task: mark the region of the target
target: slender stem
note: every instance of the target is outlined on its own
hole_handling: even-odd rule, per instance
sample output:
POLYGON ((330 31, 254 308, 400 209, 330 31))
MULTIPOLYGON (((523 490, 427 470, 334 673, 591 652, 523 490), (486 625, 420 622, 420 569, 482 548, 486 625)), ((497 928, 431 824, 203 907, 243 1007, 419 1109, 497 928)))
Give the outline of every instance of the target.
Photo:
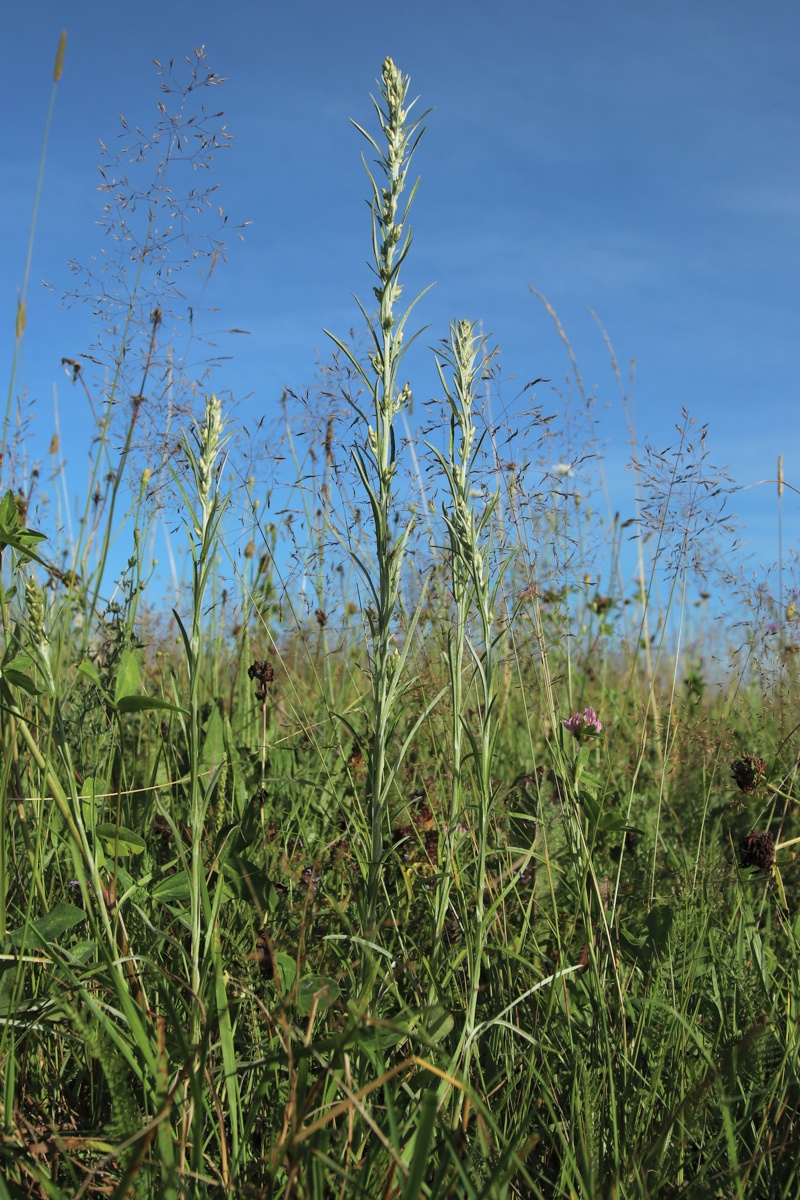
POLYGON ((27 319, 26 310, 26 297, 31 268, 36 226, 43 182, 49 133, 52 121, 57 87, 62 73, 67 36, 66 31, 62 30, 59 41, 54 67, 51 94, 45 125, 27 249, 24 279, 17 305, 14 346, 0 452, 0 464, 5 457, 8 445, 8 438, 18 360, 27 319))

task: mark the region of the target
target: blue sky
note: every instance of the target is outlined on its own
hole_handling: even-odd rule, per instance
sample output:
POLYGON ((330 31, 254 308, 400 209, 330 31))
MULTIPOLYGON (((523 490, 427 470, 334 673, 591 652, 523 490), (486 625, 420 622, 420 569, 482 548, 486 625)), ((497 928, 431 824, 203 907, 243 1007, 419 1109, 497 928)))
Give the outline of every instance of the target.
MULTIPOLYGON (((38 280, 68 288, 67 259, 87 261, 99 246, 98 139, 113 143, 121 112, 131 124, 152 125, 159 94, 151 59, 177 59, 204 43, 211 68, 228 80, 215 94, 234 140, 213 170, 230 221, 253 222, 208 283, 209 328, 245 328, 250 334, 223 344, 228 360, 214 385, 237 396, 243 420, 275 415, 283 387, 300 390, 312 380, 316 354, 329 354, 323 327, 345 336, 359 318, 351 293, 369 298, 369 228, 360 140, 347 118, 371 122, 370 94, 387 52, 410 77, 422 108, 433 107, 415 165, 422 179, 412 218, 415 239, 406 277, 406 295, 436 280, 418 310, 428 346, 440 340, 456 315, 479 320, 502 351, 505 400, 512 410, 522 383, 543 375, 560 388, 571 368, 551 321, 529 287, 546 294, 570 337, 587 389, 597 391, 612 482, 623 508, 624 423, 606 351, 586 307, 594 309, 610 336, 623 370, 636 358, 636 420, 639 439, 668 444, 683 405, 709 429, 709 450, 744 485, 775 476, 776 457, 783 452, 787 480, 800 485, 798 422, 800 259, 800 9, 790 0, 668 0, 661 4, 496 0, 491 10, 476 0, 414 0, 388 10, 369 2, 215 3, 83 2, 74 6, 35 0, 4 12, 5 39, 0 282, 0 371, 6 380, 56 43, 65 24, 69 38, 50 139, 28 300, 28 328, 19 383, 35 401, 35 431, 45 448, 51 435, 54 385, 68 457, 85 455, 86 414, 60 368, 61 356, 77 357, 93 338, 87 310, 66 312, 38 280)), ((743 491, 733 503, 750 525, 749 550, 765 563, 775 556, 775 488, 743 491)), ((415 391, 423 399, 434 391, 433 373, 420 356, 415 391)), ((796 538, 796 501, 787 493, 785 537, 796 538)))

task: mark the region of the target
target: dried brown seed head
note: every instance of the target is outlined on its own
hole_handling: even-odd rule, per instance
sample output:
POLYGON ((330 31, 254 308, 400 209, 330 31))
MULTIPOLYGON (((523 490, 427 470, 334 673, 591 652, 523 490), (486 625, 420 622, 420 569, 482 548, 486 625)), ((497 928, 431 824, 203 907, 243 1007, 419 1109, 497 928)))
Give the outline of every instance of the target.
POLYGON ((764 759, 746 755, 732 763, 731 774, 739 790, 746 794, 751 794, 756 791, 765 774, 766 766, 764 759))
POLYGON ((766 871, 770 871, 775 861, 775 844, 773 834, 767 831, 753 832, 743 839, 739 845, 740 864, 743 868, 754 867, 766 871))

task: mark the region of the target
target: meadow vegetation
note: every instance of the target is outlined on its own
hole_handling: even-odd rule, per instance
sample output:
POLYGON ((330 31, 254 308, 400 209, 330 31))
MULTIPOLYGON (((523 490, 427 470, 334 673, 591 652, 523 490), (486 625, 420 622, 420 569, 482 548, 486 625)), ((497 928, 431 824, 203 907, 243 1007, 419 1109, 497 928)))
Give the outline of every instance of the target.
MULTIPOLYGON (((119 257, 75 278, 99 316, 99 343, 85 359, 65 362, 94 430, 83 512, 73 521, 56 437, 45 495, 28 444, 28 416, 12 375, 3 438, 0 781, 0 1197, 66 1197, 537 1198, 797 1197, 800 1185, 798 886, 794 861, 798 751, 796 609, 788 574, 750 585, 725 572, 733 537, 724 509, 733 485, 710 465, 706 431, 679 412, 672 447, 632 449, 632 518, 608 509, 594 406, 571 362, 571 391, 535 390, 508 426, 488 418, 502 387, 498 356, 471 320, 455 320, 434 352, 440 387, 410 445, 412 389, 404 374, 415 314, 400 298, 415 187, 410 162, 424 126, 412 115, 407 80, 387 58, 365 137, 375 288, 357 318, 361 336, 333 337, 331 356, 307 397, 286 395, 265 484, 253 464, 267 455, 261 429, 249 454, 233 408, 205 390, 192 339, 174 316, 189 271, 224 258, 212 193, 173 190, 176 155, 208 167, 227 135, 203 105, 217 79, 196 54, 186 78, 167 67, 160 125, 105 164, 107 226, 119 257), (168 586, 148 587, 155 534, 186 564, 173 601, 168 586), (721 590, 735 596, 735 623, 720 619, 721 590)), ((16 345, 26 336, 22 289, 16 345)))

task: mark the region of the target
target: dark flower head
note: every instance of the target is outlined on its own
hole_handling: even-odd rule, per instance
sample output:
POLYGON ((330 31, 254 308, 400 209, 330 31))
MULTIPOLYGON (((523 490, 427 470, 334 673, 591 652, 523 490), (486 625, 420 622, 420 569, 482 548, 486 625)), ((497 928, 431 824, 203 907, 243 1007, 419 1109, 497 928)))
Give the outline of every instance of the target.
POLYGON ((751 794, 756 791, 765 773, 766 765, 764 759, 746 755, 733 763, 731 770, 733 779, 740 791, 746 794, 751 794))
POLYGON ((247 673, 250 679, 256 679, 262 683, 268 683, 274 681, 274 670, 271 663, 267 661, 255 660, 248 669, 247 673))
POLYGON ((744 868, 755 867, 765 871, 770 871, 775 861, 775 846, 773 834, 767 831, 751 833, 740 842, 739 847, 740 865, 744 868))
POLYGON ((257 682, 256 697, 259 701, 265 702, 267 694, 267 684, 274 682, 274 669, 271 663, 265 660, 255 660, 248 669, 247 673, 249 678, 257 682))

